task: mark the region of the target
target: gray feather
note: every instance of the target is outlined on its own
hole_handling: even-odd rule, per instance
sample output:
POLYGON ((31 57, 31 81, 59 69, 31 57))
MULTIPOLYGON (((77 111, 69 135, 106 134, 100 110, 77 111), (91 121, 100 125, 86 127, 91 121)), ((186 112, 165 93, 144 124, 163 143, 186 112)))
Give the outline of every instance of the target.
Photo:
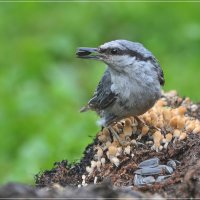
MULTIPOLYGON (((108 42, 102 45, 98 48, 96 48, 96 54, 92 58, 102 61, 107 64, 108 67, 104 74, 95 91, 93 96, 85 107, 80 110, 85 112, 89 109, 96 111, 101 117, 99 124, 104 126, 108 126, 112 123, 131 115, 136 116, 140 115, 144 113, 153 106, 156 101, 161 97, 161 85, 164 85, 164 77, 163 72, 158 62, 152 53, 141 44, 124 40, 117 40, 108 42)), ((86 58, 91 59, 91 56, 86 58)))
POLYGON ((141 44, 140 43, 132 42, 124 40, 116 40, 125 48, 123 49, 127 49, 131 52, 129 53, 133 55, 135 54, 139 59, 145 60, 149 60, 155 67, 155 71, 157 72, 159 81, 162 86, 163 86, 165 82, 164 77, 164 75, 162 69, 159 64, 157 60, 153 54, 141 44))
POLYGON ((113 93, 111 90, 111 83, 112 85, 110 71, 106 70, 101 80, 98 85, 96 90, 95 91, 93 96, 88 103, 88 108, 93 109, 91 110, 96 110, 97 112, 103 109, 104 109, 114 103, 117 98, 117 94, 113 93))

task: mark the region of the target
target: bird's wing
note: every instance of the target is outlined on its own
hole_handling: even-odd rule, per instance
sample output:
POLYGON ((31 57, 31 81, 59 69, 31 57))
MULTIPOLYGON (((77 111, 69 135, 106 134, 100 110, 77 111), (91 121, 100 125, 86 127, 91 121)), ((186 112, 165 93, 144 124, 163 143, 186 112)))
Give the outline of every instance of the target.
POLYGON ((165 82, 164 75, 162 69, 159 64, 155 57, 151 57, 151 61, 155 67, 155 71, 157 72, 159 83, 160 81, 160 85, 164 86, 165 82))
POLYGON ((159 81, 162 86, 164 86, 165 82, 164 76, 163 72, 161 68, 159 68, 158 71, 158 75, 159 81))
POLYGON ((98 85, 96 90, 95 91, 93 96, 88 103, 88 105, 82 109, 81 110, 82 112, 87 110, 89 109, 96 110, 97 112, 104 109, 116 101, 118 95, 111 91, 111 85, 112 85, 110 72, 107 70, 106 70, 101 80, 98 85))

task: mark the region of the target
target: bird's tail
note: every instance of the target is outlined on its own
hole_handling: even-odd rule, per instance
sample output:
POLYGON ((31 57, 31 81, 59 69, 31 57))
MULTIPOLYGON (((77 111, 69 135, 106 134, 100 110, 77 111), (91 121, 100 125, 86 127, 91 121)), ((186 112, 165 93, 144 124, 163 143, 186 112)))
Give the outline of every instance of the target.
POLYGON ((88 105, 83 107, 80 109, 80 112, 85 112, 89 110, 90 109, 88 105))

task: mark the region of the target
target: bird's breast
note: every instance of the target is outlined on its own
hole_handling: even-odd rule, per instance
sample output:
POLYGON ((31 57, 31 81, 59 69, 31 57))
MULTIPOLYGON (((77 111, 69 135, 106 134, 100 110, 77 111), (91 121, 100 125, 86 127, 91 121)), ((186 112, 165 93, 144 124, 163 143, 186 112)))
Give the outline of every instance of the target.
POLYGON ((152 107, 161 94, 160 85, 155 81, 149 82, 145 80, 141 81, 142 80, 132 79, 125 79, 121 77, 122 78, 118 78, 118 81, 114 80, 113 84, 112 82, 111 90, 119 95, 115 105, 114 104, 113 108, 117 114, 119 112, 123 115, 138 115, 142 114, 152 107))

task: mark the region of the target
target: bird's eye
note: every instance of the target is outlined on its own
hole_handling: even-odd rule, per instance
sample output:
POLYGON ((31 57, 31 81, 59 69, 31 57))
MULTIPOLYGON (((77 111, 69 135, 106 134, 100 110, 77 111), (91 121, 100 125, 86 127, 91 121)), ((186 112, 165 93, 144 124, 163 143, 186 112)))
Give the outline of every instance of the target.
POLYGON ((111 49, 110 52, 112 55, 116 55, 118 53, 118 49, 111 49))

